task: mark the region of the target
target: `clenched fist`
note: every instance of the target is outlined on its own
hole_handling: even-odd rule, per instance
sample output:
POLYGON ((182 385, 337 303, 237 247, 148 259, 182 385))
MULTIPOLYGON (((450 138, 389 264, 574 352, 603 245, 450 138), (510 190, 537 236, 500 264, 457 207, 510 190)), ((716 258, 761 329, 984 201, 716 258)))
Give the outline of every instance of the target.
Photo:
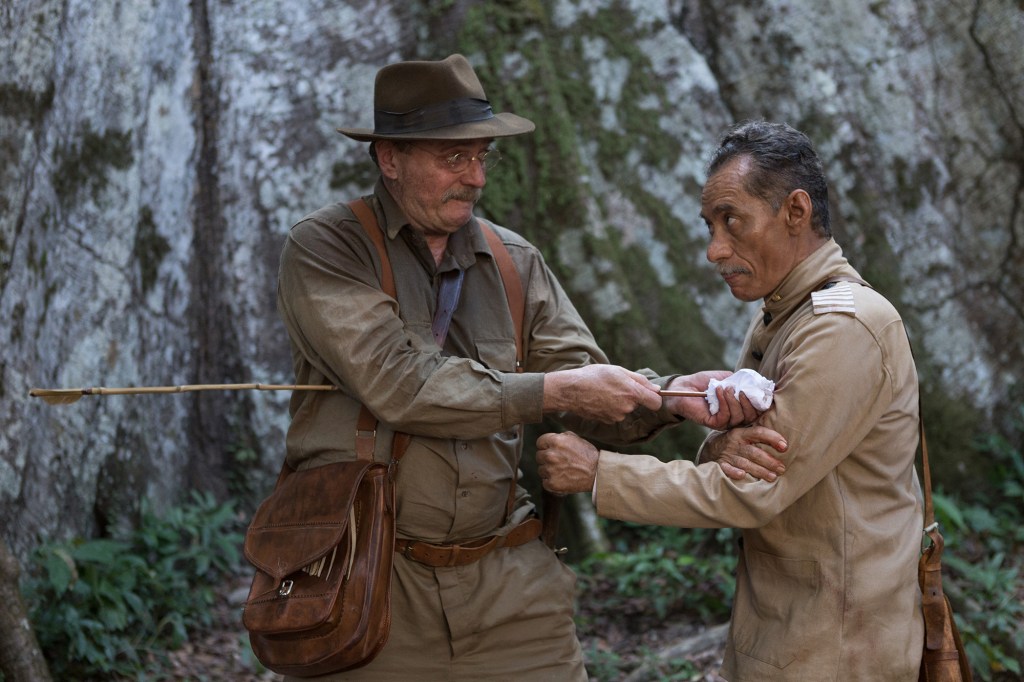
POLYGON ((561 494, 592 491, 597 471, 599 452, 595 446, 571 432, 545 434, 538 438, 536 458, 538 465, 538 472, 545 490, 561 494))

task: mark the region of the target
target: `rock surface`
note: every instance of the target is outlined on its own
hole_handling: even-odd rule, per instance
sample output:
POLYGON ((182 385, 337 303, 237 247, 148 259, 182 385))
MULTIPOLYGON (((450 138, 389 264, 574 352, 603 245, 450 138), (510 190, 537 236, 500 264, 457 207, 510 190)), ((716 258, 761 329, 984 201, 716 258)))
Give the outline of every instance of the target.
MULTIPOLYGON (((30 387, 291 381, 288 347, 274 307, 277 254, 288 227, 309 210, 368 191, 374 180, 364 146, 334 133, 336 125, 371 126, 373 76, 382 64, 406 58, 438 58, 460 50, 476 64, 495 108, 529 116, 539 124, 535 135, 501 144, 505 159, 493 174, 480 211, 528 236, 543 249, 615 362, 667 372, 731 366, 751 308, 733 302, 704 260, 705 229, 698 216, 704 162, 719 133, 733 121, 755 117, 787 120, 815 139, 831 180, 836 236, 857 268, 902 309, 913 333, 926 389, 926 409, 946 471, 956 471, 973 428, 1001 427, 1024 365, 1024 216, 1024 61, 1019 57, 1024 8, 1014 0, 860 1, 587 0, 534 3, 352 1, 5 0, 0 12, 0 343, 0 527, 20 555, 44 536, 89 534, 130 517, 140 495, 169 504, 191 485, 226 491, 246 478, 245 456, 271 472, 278 466, 287 419, 287 394, 263 392, 96 398, 57 408, 28 397, 30 387)), ((684 433, 659 445, 661 453, 692 448, 695 435, 684 433)))

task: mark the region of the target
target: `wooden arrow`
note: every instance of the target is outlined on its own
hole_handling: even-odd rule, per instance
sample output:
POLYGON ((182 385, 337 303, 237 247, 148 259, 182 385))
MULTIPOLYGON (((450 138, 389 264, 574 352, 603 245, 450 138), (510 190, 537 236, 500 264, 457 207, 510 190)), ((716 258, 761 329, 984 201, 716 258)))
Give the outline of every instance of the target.
POLYGON ((287 385, 251 383, 247 384, 208 384, 165 386, 119 387, 99 387, 48 389, 34 388, 29 391, 30 396, 41 398, 50 404, 61 405, 74 403, 87 395, 127 395, 150 394, 168 394, 199 391, 245 390, 280 391, 285 390, 332 391, 337 390, 335 386, 321 385, 287 385))

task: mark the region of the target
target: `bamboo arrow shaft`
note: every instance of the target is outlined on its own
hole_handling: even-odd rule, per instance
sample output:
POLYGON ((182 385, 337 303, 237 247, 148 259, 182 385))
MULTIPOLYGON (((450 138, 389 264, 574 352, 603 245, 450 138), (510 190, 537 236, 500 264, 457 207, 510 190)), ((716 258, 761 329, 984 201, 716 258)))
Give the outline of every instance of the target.
MULTIPOLYGON (((248 383, 244 384, 200 384, 171 386, 97 387, 49 389, 34 388, 28 393, 33 397, 39 397, 51 404, 70 404, 87 395, 129 395, 152 394, 170 394, 200 391, 244 390, 281 391, 285 390, 300 391, 335 391, 337 387, 326 385, 308 385, 248 383)), ((668 397, 705 397, 705 392, 691 391, 660 390, 660 395, 668 397)))
POLYGON ((666 390, 660 390, 659 392, 661 396, 672 397, 706 397, 706 393, 699 391, 688 391, 666 390))
POLYGON ((51 404, 69 404, 75 402, 85 395, 127 395, 150 394, 168 394, 201 391, 236 390, 254 390, 275 391, 288 390, 335 391, 337 387, 325 385, 296 385, 250 383, 246 384, 203 384, 168 386, 112 387, 99 387, 48 389, 34 388, 29 391, 30 396, 42 398, 51 404))

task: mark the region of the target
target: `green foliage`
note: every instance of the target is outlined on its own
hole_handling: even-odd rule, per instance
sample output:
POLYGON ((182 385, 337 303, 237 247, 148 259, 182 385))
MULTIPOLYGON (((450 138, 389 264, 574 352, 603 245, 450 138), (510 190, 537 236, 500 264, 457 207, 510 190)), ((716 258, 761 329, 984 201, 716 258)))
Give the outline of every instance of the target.
POLYGON ((981 494, 986 496, 989 483, 986 467, 977 466, 980 451, 984 447, 979 440, 979 429, 982 421, 977 412, 967 401, 959 400, 943 388, 937 376, 938 370, 931 361, 918 362, 918 368, 922 376, 921 397, 922 413, 928 437, 933 486, 956 490, 969 495, 981 494))
POLYGON ((578 566, 581 629, 586 630, 590 624, 613 622, 627 628, 642 626, 644 620, 661 621, 670 616, 691 615, 703 621, 722 620, 728 617, 734 586, 733 572, 735 560, 731 553, 731 530, 684 530, 661 527, 633 527, 629 524, 619 524, 620 530, 616 551, 594 555, 583 560, 578 566), (621 541, 631 533, 635 534, 632 540, 621 541))
POLYGON ((612 680, 621 679, 633 665, 621 655, 603 644, 596 641, 590 644, 584 651, 587 672, 590 679, 603 680, 612 680))
POLYGON ((227 484, 232 498, 236 500, 239 509, 249 517, 273 488, 276 481, 277 471, 270 473, 261 464, 260 453, 254 447, 247 445, 237 445, 230 451, 233 464, 229 469, 227 484))
POLYGON ((235 571, 240 561, 241 534, 233 503, 218 504, 212 495, 193 492, 190 502, 159 517, 144 502, 139 529, 119 537, 53 543, 39 547, 34 554, 24 591, 35 631, 55 679, 80 679, 145 678, 154 657, 187 641, 189 630, 210 624, 209 613, 222 577, 235 571))
POLYGON ((638 682, 680 682, 704 679, 702 671, 694 663, 683 658, 674 658, 662 659, 652 652, 646 652, 642 657, 642 664, 638 671, 631 674, 630 677, 638 682))
POLYGON ((1016 443, 1002 436, 992 435, 985 437, 979 447, 985 462, 982 468, 988 475, 988 486, 973 497, 936 494, 934 498, 937 518, 944 536, 944 588, 954 606, 958 625, 976 678, 986 682, 990 680, 1022 679, 1024 655, 1024 583, 1024 457, 1021 445, 1024 440, 1024 404, 1018 408, 1014 425, 1017 432, 1016 443))
POLYGON ((701 671, 695 664, 685 659, 673 659, 663 660, 646 650, 635 660, 620 654, 603 645, 595 642, 590 644, 584 652, 589 679, 603 681, 618 680, 627 677, 641 681, 678 682, 703 679, 701 671))
POLYGON ((687 530, 607 521, 610 538, 614 538, 615 551, 586 558, 575 567, 579 579, 577 629, 584 642, 593 637, 585 652, 588 673, 592 679, 607 680, 620 679, 629 671, 643 669, 647 679, 672 680, 694 679, 695 667, 686 660, 661 660, 649 653, 630 651, 628 641, 616 642, 608 633, 640 633, 657 630, 667 621, 722 622, 728 618, 734 591, 733 530, 687 530))
POLYGON ((980 679, 991 680, 994 672, 1006 671, 1019 675, 1022 671, 1019 657, 1024 651, 1024 634, 1020 629, 1020 623, 1024 621, 1024 606, 1021 602, 1021 594, 1015 594, 1013 586, 1020 585, 1020 565, 1009 565, 1005 555, 997 553, 975 564, 954 555, 946 555, 945 565, 957 571, 958 577, 946 590, 952 598, 965 607, 956 613, 958 625, 970 660, 980 679))

